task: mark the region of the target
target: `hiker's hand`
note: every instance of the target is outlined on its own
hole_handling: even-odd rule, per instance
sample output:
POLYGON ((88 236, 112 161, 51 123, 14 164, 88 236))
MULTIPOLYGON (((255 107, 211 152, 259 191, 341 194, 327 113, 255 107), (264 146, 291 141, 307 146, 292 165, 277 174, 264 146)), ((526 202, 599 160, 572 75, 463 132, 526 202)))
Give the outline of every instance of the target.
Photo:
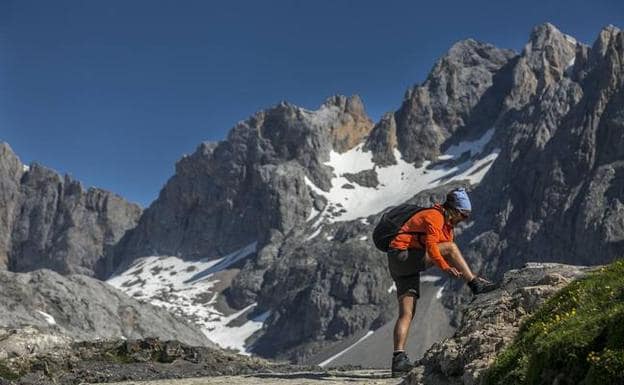
POLYGON ((462 277, 462 273, 454 267, 449 267, 445 272, 450 276, 453 278, 460 278, 462 277))

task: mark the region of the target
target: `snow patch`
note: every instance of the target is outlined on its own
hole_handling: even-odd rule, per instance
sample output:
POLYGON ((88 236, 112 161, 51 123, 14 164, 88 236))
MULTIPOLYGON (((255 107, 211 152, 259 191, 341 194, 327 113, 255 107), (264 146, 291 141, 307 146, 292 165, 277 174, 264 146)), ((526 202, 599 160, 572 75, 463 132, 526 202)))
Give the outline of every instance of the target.
POLYGON ((24 164, 22 168, 23 170, 23 172, 29 172, 30 168, 29 166, 24 164))
POLYGON ((306 238, 306 241, 308 241, 314 238, 320 234, 322 229, 322 226, 317 229, 310 235, 306 238))
POLYGON ((551 268, 559 266, 561 264, 556 263, 542 262, 529 262, 524 265, 524 268, 536 269, 539 268, 551 268))
POLYGON ((452 166, 441 165, 430 168, 431 162, 427 161, 418 169, 403 160, 399 151, 394 149, 397 164, 379 168, 372 162, 372 152, 364 152, 362 144, 344 153, 330 152, 330 160, 324 164, 333 168, 333 176, 329 192, 322 190, 306 177, 305 182, 308 187, 317 194, 325 197, 328 203, 312 226, 317 227, 323 222, 337 222, 354 220, 359 218, 364 219, 370 215, 404 202, 419 192, 458 180, 469 180, 471 184, 479 183, 488 171, 501 150, 497 149, 488 154, 481 154, 495 133, 493 127, 476 141, 460 143, 452 147, 439 159, 453 159, 459 157, 467 151, 473 157, 460 164, 452 166), (352 183, 353 189, 342 189, 343 185, 350 182, 344 177, 344 173, 356 173, 365 170, 372 170, 376 172, 380 184, 376 187, 366 187, 352 183))
POLYGON ((464 153, 468 151, 471 156, 478 154, 482 151, 486 144, 490 141, 494 134, 495 130, 492 128, 487 131, 483 136, 475 141, 471 142, 462 142, 457 145, 454 145, 448 148, 444 155, 449 156, 456 158, 460 156, 464 153))
POLYGON ((233 314, 226 316, 216 309, 217 293, 214 288, 219 281, 213 277, 215 273, 228 269, 233 265, 256 252, 257 243, 253 242, 245 247, 216 260, 185 261, 175 256, 151 256, 138 259, 130 268, 106 281, 110 285, 123 291, 129 296, 166 309, 176 315, 196 323, 207 337, 222 347, 236 349, 243 354, 249 354, 244 341, 261 328, 269 313, 251 319, 239 326, 228 325, 234 320, 243 316, 256 307, 255 303, 233 314))
POLYGON ((308 222, 313 219, 318 215, 320 214, 320 211, 316 210, 316 208, 312 207, 310 214, 306 220, 306 222, 308 222))
POLYGON ((347 173, 355 174, 359 172, 371 169, 375 166, 375 164, 372 159, 372 152, 363 152, 363 143, 346 152, 342 153, 338 153, 332 150, 330 153, 330 160, 324 164, 326 164, 334 169, 334 173, 337 176, 347 173))
POLYGON ((576 56, 574 56, 567 64, 564 70, 564 73, 569 76, 571 75, 574 67, 576 56))
POLYGON ((565 39, 565 40, 574 45, 578 44, 577 43, 577 40, 573 37, 567 34, 563 34, 563 36, 565 39))
POLYGON ((439 281, 442 277, 438 276, 430 275, 421 275, 420 277, 420 281, 423 282, 435 282, 439 281))
POLYGON ((441 299, 443 292, 444 288, 444 284, 436 293, 436 299, 441 299))
POLYGON ((396 291, 396 285, 394 282, 388 290, 388 293, 391 293, 392 291, 396 291))
POLYGON ((56 321, 55 321, 54 317, 49 314, 39 310, 37 310, 38 313, 43 316, 46 321, 49 325, 56 325, 56 321))
POLYGON ((319 364, 320 367, 324 367, 337 358, 341 356, 352 349, 371 335, 373 334, 373 331, 368 331, 367 333, 353 344, 340 352, 324 361, 319 364))
POLYGON ((263 313, 258 316, 251 319, 245 323, 239 326, 226 326, 232 321, 240 317, 257 306, 256 302, 229 316, 223 318, 221 322, 225 327, 216 329, 208 335, 210 339, 221 346, 233 349, 238 350, 240 354, 247 355, 251 355, 245 344, 246 340, 257 331, 261 329, 266 319, 270 316, 270 312, 263 313))
POLYGON ((361 241, 365 241, 369 238, 367 236, 363 236, 358 239, 361 241))

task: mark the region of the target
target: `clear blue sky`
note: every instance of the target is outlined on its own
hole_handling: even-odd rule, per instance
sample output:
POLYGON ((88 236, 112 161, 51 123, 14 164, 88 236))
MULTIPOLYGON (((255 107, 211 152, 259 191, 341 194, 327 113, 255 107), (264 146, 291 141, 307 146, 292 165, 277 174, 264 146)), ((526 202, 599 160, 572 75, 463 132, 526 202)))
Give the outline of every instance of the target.
POLYGON ((592 43, 602 27, 610 23, 624 28, 624 0, 564 1, 419 1, 415 0, 351 1, 342 0, 218 1, 93 0, 67 1, 0 0, 0 139, 8 142, 25 163, 36 161, 81 180, 85 185, 106 188, 146 207, 174 171, 174 164, 184 153, 191 153, 202 140, 221 140, 236 122, 283 100, 314 110, 329 96, 359 94, 372 118, 377 120, 383 112, 397 109, 408 86, 422 82, 436 59, 456 41, 470 37, 520 52, 533 26, 548 20, 585 43, 592 43))

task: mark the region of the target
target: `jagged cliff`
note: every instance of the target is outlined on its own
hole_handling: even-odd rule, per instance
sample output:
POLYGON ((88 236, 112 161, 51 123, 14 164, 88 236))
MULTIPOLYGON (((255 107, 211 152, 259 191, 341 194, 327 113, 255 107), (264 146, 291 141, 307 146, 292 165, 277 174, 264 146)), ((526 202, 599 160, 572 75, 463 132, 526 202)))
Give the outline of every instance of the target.
POLYGON ((548 23, 536 28, 512 71, 513 86, 497 122, 497 132, 504 136, 498 158, 479 186, 474 190, 475 225, 463 234, 461 240, 466 247, 467 256, 495 276, 509 269, 530 260, 557 261, 579 264, 605 263, 624 253, 624 217, 622 173, 624 129, 623 109, 624 83, 624 32, 610 26, 602 30, 592 48, 578 43, 548 23))
POLYGON ((94 268, 110 247, 117 243, 126 231, 135 226, 141 214, 140 207, 126 201, 116 194, 97 188, 84 189, 81 183, 68 176, 63 177, 54 171, 36 163, 29 166, 23 165, 7 143, 0 143, 0 268, 7 268, 13 271, 29 271, 41 268, 48 268, 64 274, 75 273, 94 275, 94 268))

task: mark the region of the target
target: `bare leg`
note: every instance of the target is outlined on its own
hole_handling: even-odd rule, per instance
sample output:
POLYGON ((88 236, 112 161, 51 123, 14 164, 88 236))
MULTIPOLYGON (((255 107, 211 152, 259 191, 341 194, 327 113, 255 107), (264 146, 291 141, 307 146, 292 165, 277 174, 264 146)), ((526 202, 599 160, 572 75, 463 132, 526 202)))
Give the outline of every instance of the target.
POLYGON ((447 262, 461 272, 463 277, 466 282, 470 282, 474 277, 474 275, 466 262, 457 245, 453 242, 446 242, 440 243, 438 245, 440 252, 447 262))
POLYGON ((396 322, 394 330, 394 351, 405 350, 405 347, 411 322, 414 316, 417 298, 412 295, 407 294, 399 298, 399 316, 396 322))

